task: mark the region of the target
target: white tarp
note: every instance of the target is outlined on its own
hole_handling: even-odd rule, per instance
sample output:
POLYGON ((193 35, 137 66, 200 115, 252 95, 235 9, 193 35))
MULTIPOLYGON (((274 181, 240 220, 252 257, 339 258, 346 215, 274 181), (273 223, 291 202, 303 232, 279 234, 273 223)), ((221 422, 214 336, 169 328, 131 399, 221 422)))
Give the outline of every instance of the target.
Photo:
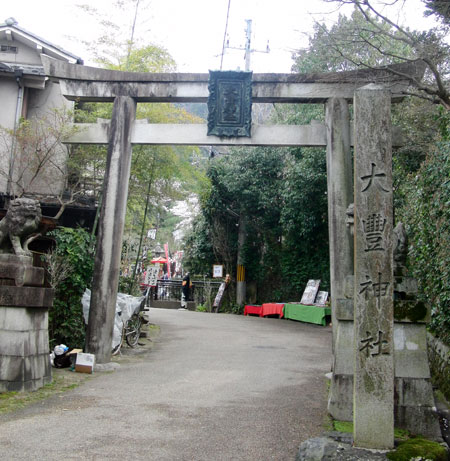
MULTIPOLYGON (((116 308, 112 344, 112 349, 120 343, 123 325, 130 319, 133 314, 139 312, 140 306, 144 299, 144 296, 138 297, 122 293, 118 293, 117 296, 116 308)), ((88 323, 91 292, 88 288, 86 290, 82 297, 83 316, 86 324, 88 323)))

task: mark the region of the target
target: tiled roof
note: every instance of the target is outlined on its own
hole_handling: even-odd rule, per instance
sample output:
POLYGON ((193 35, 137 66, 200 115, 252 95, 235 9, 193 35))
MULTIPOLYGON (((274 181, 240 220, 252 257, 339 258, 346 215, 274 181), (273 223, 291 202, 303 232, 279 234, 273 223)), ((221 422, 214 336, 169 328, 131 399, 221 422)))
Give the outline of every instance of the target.
POLYGON ((17 22, 12 18, 8 18, 4 23, 0 23, 0 32, 4 31, 9 30, 14 33, 15 31, 20 36, 25 38, 38 44, 44 48, 48 48, 68 57, 80 64, 83 64, 83 59, 77 56, 72 53, 65 50, 59 46, 52 43, 47 40, 42 38, 35 34, 19 26, 17 22))
POLYGON ((45 76, 45 72, 43 66, 20 64, 0 62, 0 72, 9 72, 13 73, 16 70, 22 70, 25 75, 45 76))

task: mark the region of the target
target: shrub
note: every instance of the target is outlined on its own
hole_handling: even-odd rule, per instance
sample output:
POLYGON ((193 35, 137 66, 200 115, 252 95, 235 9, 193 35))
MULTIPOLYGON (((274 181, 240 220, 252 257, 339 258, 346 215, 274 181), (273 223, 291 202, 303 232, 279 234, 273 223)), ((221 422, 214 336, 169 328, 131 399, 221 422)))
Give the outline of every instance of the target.
POLYGON ((83 229, 60 228, 48 234, 55 240, 56 246, 53 254, 66 260, 70 266, 70 272, 64 280, 60 281, 56 287, 53 305, 49 310, 49 333, 51 345, 63 343, 70 347, 84 348, 85 338, 85 325, 82 311, 81 298, 86 288, 90 286, 93 270, 93 244, 91 235, 83 229))
POLYGON ((419 284, 419 292, 423 299, 431 308, 432 319, 430 327, 443 342, 450 345, 450 141, 445 141, 438 144, 434 150, 428 154, 419 171, 409 177, 404 187, 407 199, 406 206, 402 207, 400 219, 407 225, 410 242, 409 252, 412 271, 419 284))

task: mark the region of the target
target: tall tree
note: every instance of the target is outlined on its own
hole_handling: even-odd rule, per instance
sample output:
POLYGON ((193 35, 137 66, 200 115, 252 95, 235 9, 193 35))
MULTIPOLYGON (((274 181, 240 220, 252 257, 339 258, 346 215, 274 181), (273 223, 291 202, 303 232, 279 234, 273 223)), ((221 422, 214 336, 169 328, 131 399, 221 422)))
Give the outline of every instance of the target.
POLYGON ((448 25, 450 22, 450 2, 447 0, 424 0, 426 6, 428 10, 425 14, 426 16, 433 15, 437 16, 439 19, 448 25))
MULTIPOLYGON (((393 20, 381 9, 381 5, 386 6, 385 2, 378 2, 374 0, 324 0, 327 2, 342 5, 353 5, 357 13, 363 17, 363 22, 356 24, 350 29, 338 34, 333 33, 322 24, 323 35, 330 49, 345 58, 358 67, 373 67, 372 56, 376 56, 384 64, 389 64, 402 62, 407 63, 419 60, 425 64, 427 70, 423 79, 416 75, 407 75, 392 68, 387 70, 393 73, 402 76, 413 83, 415 89, 410 89, 407 93, 442 105, 446 110, 450 110, 450 92, 448 59, 450 50, 447 40, 449 29, 449 25, 445 23, 423 32, 410 30, 393 20), (356 56, 349 52, 348 47, 353 43, 370 51, 370 59, 360 55, 356 56)), ((393 0, 390 5, 404 5, 404 1, 393 0)))

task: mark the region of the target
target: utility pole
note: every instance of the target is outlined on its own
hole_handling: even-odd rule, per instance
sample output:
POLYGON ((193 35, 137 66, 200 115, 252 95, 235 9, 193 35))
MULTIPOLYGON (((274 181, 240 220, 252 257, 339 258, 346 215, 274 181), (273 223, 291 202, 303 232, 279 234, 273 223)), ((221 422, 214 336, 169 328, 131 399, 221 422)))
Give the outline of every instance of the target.
POLYGON ((251 46, 252 22, 251 18, 246 20, 247 25, 246 30, 246 41, 244 47, 234 47, 229 45, 229 39, 227 40, 225 48, 245 51, 245 57, 244 55, 245 63, 245 71, 250 71, 251 65, 251 54, 255 52, 264 53, 270 53, 269 41, 267 41, 266 49, 262 50, 252 49, 251 46))
MULTIPOLYGON (((236 294, 236 304, 241 305, 245 304, 246 298, 246 274, 243 255, 243 251, 246 239, 247 229, 245 212, 242 208, 239 217, 237 259, 237 271, 236 294)), ((251 54, 254 52, 270 53, 269 41, 264 51, 253 49, 251 47, 252 23, 252 19, 247 19, 246 36, 245 47, 233 47, 229 46, 229 39, 226 43, 226 48, 241 50, 245 51, 245 71, 250 71, 251 67, 251 54)))

